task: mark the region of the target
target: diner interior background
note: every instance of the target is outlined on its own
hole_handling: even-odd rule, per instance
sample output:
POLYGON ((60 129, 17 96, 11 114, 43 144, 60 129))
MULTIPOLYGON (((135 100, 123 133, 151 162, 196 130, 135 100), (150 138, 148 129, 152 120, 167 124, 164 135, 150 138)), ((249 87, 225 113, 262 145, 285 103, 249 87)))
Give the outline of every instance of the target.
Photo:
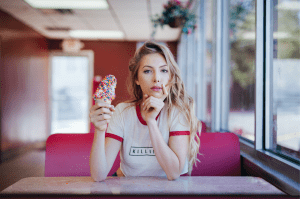
MULTIPOLYGON (((61 40, 48 39, 2 10, 0 9, 0 25, 1 83, 1 129, 0 144, 1 148, 0 181, 0 191, 22 178, 32 176, 44 176, 45 142, 47 138, 50 134, 49 130, 49 108, 48 83, 50 74, 49 65, 49 52, 53 50, 61 50, 61 40)), ((99 75, 104 76, 108 74, 113 74, 117 77, 118 85, 116 92, 117 97, 113 102, 114 105, 129 98, 128 97, 126 86, 126 79, 128 75, 128 65, 130 58, 132 58, 136 49, 137 41, 107 41, 100 40, 96 41, 82 41, 85 47, 81 50, 92 50, 94 53, 94 75, 99 75)), ((175 57, 177 52, 177 41, 167 43, 175 57)))
MULTIPOLYGON (((0 163, 0 191, 22 178, 34 176, 44 176, 45 142, 50 133, 49 102, 49 84, 50 70, 49 53, 53 50, 61 50, 61 40, 47 38, 0 8, 0 46, 1 66, 0 70, 1 86, 1 117, 0 146, 1 150, 0 163)), ((229 33, 230 45, 230 92, 228 96, 228 103, 227 128, 216 127, 213 110, 214 102, 213 83, 214 79, 213 75, 215 54, 215 44, 214 37, 216 33, 214 27, 215 19, 212 0, 206 3, 207 8, 205 18, 205 62, 205 82, 196 81, 196 73, 189 69, 191 62, 194 68, 195 65, 191 59, 197 60, 193 50, 189 51, 187 44, 200 39, 195 35, 180 35, 176 41, 165 42, 172 50, 180 66, 188 89, 194 88, 199 90, 201 82, 205 84, 205 89, 201 91, 205 96, 195 90, 188 90, 196 101, 196 108, 197 116, 208 125, 208 130, 231 131, 244 138, 252 144, 255 140, 255 63, 256 59, 255 32, 255 0, 249 0, 244 4, 239 4, 239 0, 231 0, 230 27, 229 33), (189 74, 193 74, 195 78, 185 79, 189 74), (181 53, 183 49, 190 53, 181 53), (197 112, 201 106, 205 108, 197 112), (237 9, 241 14, 236 14, 237 9), (201 98, 206 100, 202 103, 201 98), (235 20, 240 20, 236 24, 235 20)), ((84 46, 83 50, 92 50, 94 54, 94 75, 114 74, 118 80, 118 84, 116 92, 117 96, 114 105, 129 98, 126 92, 126 80, 128 73, 128 62, 135 52, 137 43, 142 41, 82 40, 84 46)), ((290 133, 284 131, 277 143, 283 143, 272 148, 276 150, 285 148, 293 158, 299 158, 300 147, 299 130, 299 102, 299 92, 295 90, 300 86, 294 82, 295 89, 289 88, 284 95, 284 84, 291 85, 282 79, 281 96, 287 96, 287 98, 280 98, 277 102, 278 115, 274 114, 274 124, 278 124, 277 131, 282 130, 282 124, 288 120, 293 129, 290 133)), ((299 12, 289 11, 280 13, 279 10, 276 16, 281 16, 280 20, 276 20, 276 32, 281 32, 285 29, 282 24, 286 21, 294 24, 294 30, 288 30, 291 37, 285 37, 277 34, 278 39, 274 40, 275 61, 279 68, 283 63, 279 59, 300 60, 299 51, 300 41, 295 35, 299 34, 299 12)), ((299 69, 294 69, 295 75, 299 73, 299 69)), ((276 5, 284 1, 277 0, 276 5)), ((249 174, 241 170, 244 176, 249 174)))

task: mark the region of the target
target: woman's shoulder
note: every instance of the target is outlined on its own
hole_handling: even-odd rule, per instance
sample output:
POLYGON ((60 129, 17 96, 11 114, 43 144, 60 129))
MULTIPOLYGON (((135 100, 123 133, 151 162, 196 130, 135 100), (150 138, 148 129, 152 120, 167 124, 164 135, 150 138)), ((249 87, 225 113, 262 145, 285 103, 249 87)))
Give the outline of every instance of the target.
POLYGON ((180 107, 176 106, 172 106, 170 114, 171 124, 173 127, 176 126, 183 126, 188 127, 189 125, 189 121, 186 114, 184 109, 180 107))

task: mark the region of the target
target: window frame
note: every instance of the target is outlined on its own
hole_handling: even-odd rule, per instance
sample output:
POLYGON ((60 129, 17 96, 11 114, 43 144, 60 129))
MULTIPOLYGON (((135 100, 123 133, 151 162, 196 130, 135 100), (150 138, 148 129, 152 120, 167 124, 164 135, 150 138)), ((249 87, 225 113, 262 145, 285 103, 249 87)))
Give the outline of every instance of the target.
POLYGON ((266 146, 269 146, 273 136, 270 136, 273 121, 272 116, 272 81, 272 70, 273 52, 273 4, 273 0, 267 0, 263 1, 256 1, 256 69, 255 114, 255 137, 254 146, 241 137, 240 138, 240 151, 242 159, 242 164, 249 173, 253 175, 257 175, 263 178, 290 195, 299 196, 300 190, 299 186, 300 180, 300 166, 277 155, 266 150, 266 146), (254 165, 255 171, 253 168, 254 165))

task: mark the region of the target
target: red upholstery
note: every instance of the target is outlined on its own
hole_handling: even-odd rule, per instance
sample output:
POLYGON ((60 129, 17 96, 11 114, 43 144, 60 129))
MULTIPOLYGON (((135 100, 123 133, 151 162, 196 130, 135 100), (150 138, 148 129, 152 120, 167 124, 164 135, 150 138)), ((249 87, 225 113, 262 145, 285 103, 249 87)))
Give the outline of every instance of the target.
MULTIPOLYGON (((92 132, 87 134, 53 134, 47 139, 46 148, 45 173, 45 177, 72 176, 90 176, 89 158, 94 135, 92 132)), ((201 133, 200 142, 201 140, 200 152, 204 156, 198 155, 200 162, 197 163, 197 167, 193 167, 192 176, 237 176, 241 175, 239 137, 232 133, 205 133, 201 133)), ((111 170, 108 175, 110 176, 116 172, 120 164, 120 158, 118 153, 118 155, 111 170)))
POLYGON ((197 162, 197 167, 195 166, 193 167, 192 176, 241 176, 240 153, 240 147, 239 140, 238 136, 233 133, 225 133, 217 132, 213 133, 207 132, 203 132, 205 133, 201 133, 200 140, 201 144, 200 145, 200 150, 199 150, 202 155, 198 154, 198 158, 201 162, 197 162))
MULTIPOLYGON (((46 145, 45 173, 45 177, 71 176, 90 176, 90 171, 89 160, 94 134, 95 133, 88 133, 86 134, 54 134, 50 136, 47 140, 46 145)), ((111 170, 108 175, 110 176, 116 172, 119 167, 120 163, 119 153, 111 170)))

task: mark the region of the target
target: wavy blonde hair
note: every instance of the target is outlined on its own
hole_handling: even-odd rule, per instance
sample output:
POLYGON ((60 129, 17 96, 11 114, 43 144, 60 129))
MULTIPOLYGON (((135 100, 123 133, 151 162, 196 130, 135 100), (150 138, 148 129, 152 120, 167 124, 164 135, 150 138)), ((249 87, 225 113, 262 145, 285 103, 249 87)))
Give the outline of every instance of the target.
POLYGON ((170 124, 170 115, 175 105, 181 113, 184 113, 185 119, 189 122, 190 130, 189 152, 188 156, 189 164, 188 174, 191 175, 194 163, 195 165, 198 160, 197 155, 199 153, 200 141, 199 135, 197 134, 197 130, 200 134, 201 127, 201 123, 195 115, 194 108, 195 110, 193 98, 188 95, 185 89, 183 82, 181 78, 180 71, 172 53, 167 46, 161 45, 157 43, 148 41, 136 51, 134 57, 130 60, 129 64, 129 68, 130 74, 127 80, 127 88, 130 95, 131 93, 133 99, 126 102, 134 103, 133 105, 137 103, 140 104, 143 98, 143 94, 140 86, 136 84, 136 82, 138 75, 138 71, 140 62, 145 55, 158 53, 162 55, 165 59, 170 70, 171 76, 169 83, 170 85, 170 91, 167 97, 164 102, 168 105, 167 109, 168 115, 168 124, 170 124))

